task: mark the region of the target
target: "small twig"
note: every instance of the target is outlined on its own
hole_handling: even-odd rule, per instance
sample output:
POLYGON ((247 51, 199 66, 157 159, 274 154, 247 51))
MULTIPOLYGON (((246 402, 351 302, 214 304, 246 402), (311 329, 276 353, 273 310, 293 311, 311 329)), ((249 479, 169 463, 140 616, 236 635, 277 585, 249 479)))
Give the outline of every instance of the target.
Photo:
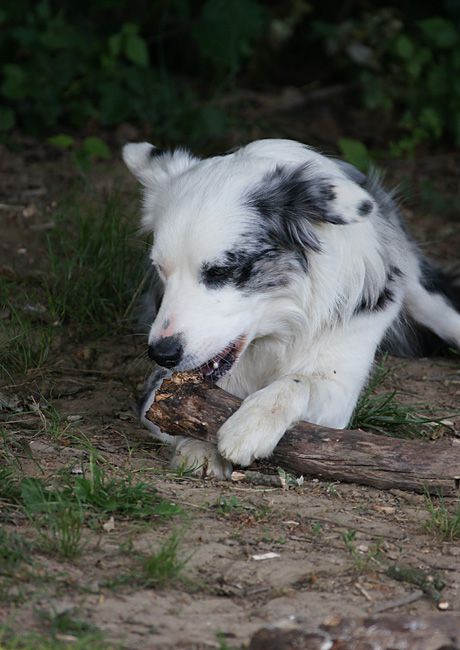
POLYGON ((404 596, 399 599, 390 600, 383 603, 379 604, 374 608, 372 613, 375 614, 383 612, 392 609, 398 608, 412 603, 418 600, 424 596, 423 591, 417 589, 416 591, 404 596))
POLYGON ((368 602, 373 602, 373 600, 371 596, 369 594, 359 583, 360 582, 356 582, 354 586, 358 589, 358 590, 365 598, 368 602))

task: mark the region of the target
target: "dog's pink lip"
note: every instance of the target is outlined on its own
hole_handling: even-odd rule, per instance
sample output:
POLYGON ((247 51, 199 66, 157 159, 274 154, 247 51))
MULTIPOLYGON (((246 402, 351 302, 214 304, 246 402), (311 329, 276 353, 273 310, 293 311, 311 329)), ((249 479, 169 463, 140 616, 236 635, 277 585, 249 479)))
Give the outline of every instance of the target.
POLYGON ((216 381, 229 372, 239 358, 244 347, 246 338, 244 336, 240 336, 226 347, 219 353, 215 355, 205 363, 197 368, 204 378, 210 381, 216 381))

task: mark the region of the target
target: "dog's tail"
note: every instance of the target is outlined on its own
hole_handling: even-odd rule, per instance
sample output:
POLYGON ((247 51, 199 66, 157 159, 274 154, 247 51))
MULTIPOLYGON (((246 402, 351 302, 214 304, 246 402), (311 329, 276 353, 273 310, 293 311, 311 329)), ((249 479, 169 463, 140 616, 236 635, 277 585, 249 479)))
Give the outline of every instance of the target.
POLYGON ((460 279, 458 275, 446 273, 430 262, 424 259, 420 265, 420 273, 417 281, 408 287, 406 298, 400 319, 388 333, 382 346, 384 351, 401 356, 444 356, 451 353, 452 349, 460 349, 460 279))

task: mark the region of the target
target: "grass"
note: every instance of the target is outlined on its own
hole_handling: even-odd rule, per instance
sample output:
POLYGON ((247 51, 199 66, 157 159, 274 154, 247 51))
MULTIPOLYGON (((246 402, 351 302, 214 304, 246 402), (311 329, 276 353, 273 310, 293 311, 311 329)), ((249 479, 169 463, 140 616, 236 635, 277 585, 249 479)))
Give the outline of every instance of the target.
POLYGON ((42 634, 26 633, 20 634, 12 633, 4 627, 0 626, 0 650, 115 650, 121 646, 108 643, 102 640, 99 632, 94 633, 90 632, 82 635, 78 638, 74 634, 67 635, 69 639, 51 638, 42 634))
POLYGON ((183 579, 182 573, 191 556, 184 558, 179 557, 179 552, 184 533, 184 530, 172 532, 159 548, 146 555, 142 555, 134 551, 130 547, 130 554, 135 556, 140 566, 103 582, 103 586, 109 588, 115 588, 126 585, 147 588, 161 588, 175 583, 183 579))
POLYGON ((408 438, 415 438, 426 437, 435 429, 442 424, 442 418, 436 418, 430 415, 422 415, 419 411, 428 411, 425 405, 403 403, 398 400, 397 391, 393 391, 381 393, 375 393, 389 375, 391 369, 385 368, 385 358, 377 367, 368 385, 360 397, 349 426, 351 428, 361 428, 376 431, 382 434, 408 438))
POLYGON ((105 515, 117 515, 134 519, 140 519, 153 518, 168 519, 182 513, 181 507, 160 498, 155 488, 145 482, 135 482, 129 473, 124 479, 109 477, 104 467, 98 463, 97 455, 91 451, 89 461, 89 468, 87 476, 76 477, 71 488, 78 501, 93 512, 105 515))
MULTIPOLYGON (((12 502, 18 502, 20 498, 20 492, 18 480, 15 473, 11 467, 7 466, 7 467, 0 468, 0 499, 12 502)), ((1 460, 1 453, 0 458, 1 460)))
POLYGON ((10 532, 0 524, 0 576, 11 576, 21 563, 31 561, 31 550, 29 542, 21 535, 15 532, 10 532))
POLYGON ((237 510, 241 510, 244 506, 238 499, 234 494, 227 498, 221 495, 216 499, 216 501, 213 507, 214 507, 218 513, 223 514, 228 514, 236 511, 237 510))
POLYGON ((88 622, 73 616, 71 612, 67 611, 56 614, 43 610, 38 612, 38 616, 42 624, 48 631, 51 637, 55 639, 61 635, 65 635, 79 638, 86 638, 87 642, 93 642, 101 638, 101 634, 95 626, 88 622))
POLYGON ((180 559, 178 553, 182 538, 182 534, 176 531, 170 535, 157 552, 152 553, 143 560, 143 570, 146 586, 158 588, 175 582, 179 580, 182 572, 189 559, 180 559))
POLYGON ((431 496, 426 494, 425 503, 429 514, 429 518, 425 524, 425 529, 442 539, 448 541, 453 541, 460 538, 460 500, 457 504, 452 513, 447 507, 444 498, 440 497, 436 505, 431 496))
POLYGON ((21 494, 24 510, 33 525, 37 531, 46 549, 52 552, 57 552, 61 557, 69 559, 75 557, 81 551, 81 541, 84 518, 84 509, 78 498, 63 491, 55 490, 47 490, 42 481, 32 478, 27 478, 22 481, 21 488, 21 494))
POLYGON ((99 527, 102 520, 111 514, 132 520, 168 519, 183 513, 179 506, 161 498, 153 487, 143 482, 135 482, 130 474, 122 478, 109 478, 106 468, 98 462, 95 453, 90 452, 88 475, 74 477, 67 474, 59 485, 51 485, 40 479, 34 478, 24 478, 20 483, 18 488, 12 474, 2 469, 7 487, 6 493, 20 503, 29 520, 37 532, 45 549, 67 559, 78 555, 82 548, 82 537, 84 525, 99 527))
MULTIPOLYGON (((9 305, 10 316, 8 320, 0 320, 0 374, 6 378, 11 379, 14 374, 25 374, 32 369, 43 366, 50 355, 54 332, 54 328, 50 325, 38 324, 29 319, 17 309, 9 305)), ((0 302, 4 304, 2 298, 0 302)))
POLYGON ((350 530, 345 532, 341 535, 345 545, 351 556, 355 570, 360 573, 370 570, 374 564, 375 565, 380 566, 381 550, 381 542, 376 543, 367 550, 363 552, 359 550, 355 543, 356 537, 356 530, 350 530))
POLYGON ((108 326, 112 330, 126 321, 132 306, 133 297, 142 283, 144 273, 141 250, 142 246, 139 240, 135 241, 135 231, 138 219, 126 207, 126 201, 119 196, 111 195, 102 206, 90 196, 80 197, 72 203, 63 204, 55 222, 55 226, 48 235, 47 244, 50 268, 50 275, 46 282, 46 288, 49 309, 55 318, 64 323, 71 323, 89 327, 96 333, 105 332, 108 326))
POLYGON ((89 192, 63 201, 55 220, 54 226, 47 236, 46 243, 47 259, 40 277, 26 282, 0 276, 0 311, 4 310, 8 317, 0 319, 0 374, 11 381, 14 376, 23 375, 34 369, 40 368, 49 361, 53 348, 58 346, 59 339, 57 335, 62 333, 62 325, 70 325, 72 337, 78 339, 88 335, 100 335, 108 330, 112 333, 126 325, 136 299, 143 286, 145 273, 142 251, 145 244, 136 237, 137 219, 134 209, 128 209, 126 198, 114 194, 102 200, 89 192), (39 322, 33 309, 42 304, 45 318, 39 322))

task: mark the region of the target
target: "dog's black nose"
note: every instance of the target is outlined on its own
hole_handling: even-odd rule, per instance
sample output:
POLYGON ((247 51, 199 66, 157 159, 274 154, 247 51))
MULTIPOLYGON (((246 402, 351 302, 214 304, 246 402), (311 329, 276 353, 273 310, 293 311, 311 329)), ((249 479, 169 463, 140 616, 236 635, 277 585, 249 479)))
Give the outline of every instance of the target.
POLYGON ((149 345, 148 352, 148 356, 160 366, 168 368, 173 368, 179 363, 183 355, 183 347, 179 336, 171 336, 169 337, 161 338, 149 345))

